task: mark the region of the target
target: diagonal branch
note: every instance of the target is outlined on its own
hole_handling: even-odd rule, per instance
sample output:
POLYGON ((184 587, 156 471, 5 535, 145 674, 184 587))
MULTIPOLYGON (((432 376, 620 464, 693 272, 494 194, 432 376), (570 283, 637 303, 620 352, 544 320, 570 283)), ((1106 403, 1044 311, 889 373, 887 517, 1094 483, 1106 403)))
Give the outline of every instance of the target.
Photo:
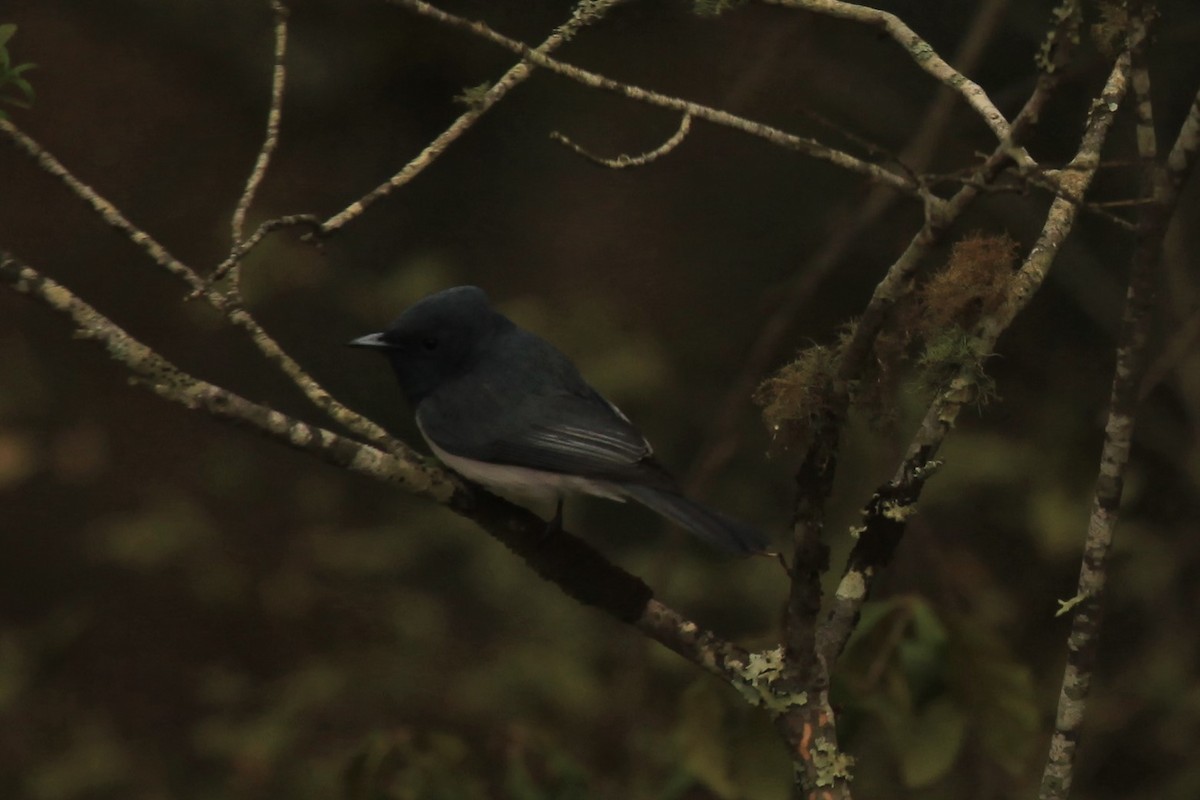
POLYGON ((61 181, 80 199, 85 203, 108 225, 144 251, 155 264, 184 281, 194 291, 201 291, 204 287, 202 278, 191 268, 174 257, 154 238, 127 219, 118 208, 73 174, 56 158, 36 141, 22 131, 8 117, 0 116, 0 132, 10 139, 17 148, 36 163, 39 168, 61 181))
POLYGON ((934 203, 941 202, 930 197, 918 183, 912 179, 811 139, 794 135, 773 127, 718 109, 621 82, 550 57, 542 52, 496 31, 484 23, 473 21, 441 10, 421 0, 387 0, 390 4, 400 6, 453 27, 463 30, 500 46, 520 56, 528 62, 592 88, 613 92, 638 102, 674 111, 752 135, 847 170, 861 174, 878 183, 909 195, 920 197, 934 203))
MULTIPOLYGON (((420 153, 386 181, 325 221, 320 229, 323 235, 332 234, 359 216, 369 207, 411 181, 435 161, 448 147, 468 130, 512 89, 532 75, 531 59, 523 56, 522 60, 509 69, 498 81, 479 97, 473 100, 468 110, 461 115, 444 131, 429 143, 420 153)), ((625 0, 579 0, 571 18, 561 25, 541 44, 530 52, 544 55, 553 51, 572 38, 579 30, 599 20, 611 9, 625 0)))
POLYGON ((134 224, 114 205, 89 186, 80 180, 37 142, 19 129, 8 119, 0 117, 0 133, 5 135, 43 170, 62 181, 77 197, 92 208, 103 221, 145 252, 156 265, 183 280, 192 291, 190 296, 202 297, 225 316, 232 324, 246 332, 256 347, 289 378, 313 404, 349 430, 389 451, 399 451, 406 447, 379 426, 348 409, 334 398, 288 354, 276 342, 241 304, 239 299, 219 292, 193 269, 176 258, 149 234, 134 224))
MULTIPOLYGON (((134 376, 136 382, 162 398, 229 423, 245 427, 332 464, 403 489, 443 505, 477 523, 525 561, 538 574, 580 602, 595 607, 632 626, 708 672, 722 678, 744 694, 761 692, 761 683, 755 670, 756 656, 724 640, 653 598, 652 591, 643 581, 612 564, 586 542, 565 531, 547 538, 544 522, 530 512, 465 483, 438 466, 417 456, 410 448, 394 454, 295 419, 184 372, 91 307, 63 285, 43 275, 0 250, 0 281, 69 318, 79 337, 96 343, 134 376)), ((761 705, 766 690, 747 698, 761 705)))
POLYGON ((837 0, 764 0, 766 3, 804 10, 870 25, 880 28, 905 49, 917 65, 944 85, 961 95, 982 118, 1021 169, 1034 168, 1036 164, 1026 151, 1013 142, 1011 125, 996 107, 983 89, 944 60, 929 43, 924 40, 896 15, 889 12, 837 0))

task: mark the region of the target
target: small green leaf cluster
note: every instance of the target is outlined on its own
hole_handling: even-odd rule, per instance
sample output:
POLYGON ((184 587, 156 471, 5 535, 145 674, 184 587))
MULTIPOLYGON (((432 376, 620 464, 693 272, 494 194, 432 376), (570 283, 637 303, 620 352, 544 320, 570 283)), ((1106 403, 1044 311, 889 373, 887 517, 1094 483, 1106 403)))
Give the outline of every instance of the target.
POLYGON ((453 98, 454 102, 467 107, 472 110, 478 110, 482 107, 488 92, 491 90, 493 84, 489 81, 485 81, 475 86, 464 88, 462 92, 453 98))
MULTIPOLYGON (((17 31, 16 24, 0 24, 0 102, 23 108, 30 108, 35 100, 34 88, 22 74, 36 67, 31 63, 14 64, 8 49, 8 43, 17 31)), ((0 117, 8 118, 4 111, 0 109, 0 117)))

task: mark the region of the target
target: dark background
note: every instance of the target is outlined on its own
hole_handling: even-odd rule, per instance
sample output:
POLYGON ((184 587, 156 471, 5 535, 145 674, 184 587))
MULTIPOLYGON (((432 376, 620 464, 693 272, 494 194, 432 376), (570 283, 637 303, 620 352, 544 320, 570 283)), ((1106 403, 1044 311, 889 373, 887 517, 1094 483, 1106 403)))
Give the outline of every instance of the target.
MULTIPOLYGON (((633 631, 563 597, 490 539, 448 512, 154 398, 42 306, 0 290, 0 796, 25 798, 510 797, 785 797, 790 768, 769 724, 726 689, 633 631)), ((741 134, 700 123, 677 152, 646 168, 616 172, 590 164, 548 138, 557 129, 599 154, 643 153, 674 132, 678 118, 541 73, 512 92, 427 171, 316 250, 284 232, 255 251, 244 268, 247 299, 264 326, 337 397, 416 443, 415 431, 384 363, 341 347, 429 291, 458 283, 481 284, 508 314, 557 343, 654 441, 664 462, 686 475, 711 435, 712 420, 759 330, 809 256, 860 209, 869 189, 858 177, 741 134)), ((1029 797, 1036 789, 1060 678, 1067 625, 1053 601, 1072 596, 1101 436, 1131 236, 1085 214, 1039 295, 1003 339, 989 364, 1001 401, 962 414, 894 566, 877 585, 877 624, 852 648, 839 689, 845 743, 859 758, 856 786, 862 797, 1029 797)), ((225 257, 229 216, 259 146, 269 92, 271 18, 263 2, 5 0, 0 20, 21 26, 9 46, 16 61, 35 61, 36 106, 11 118, 185 262, 204 269, 225 257)), ((1200 373, 1193 347, 1145 402, 1113 565, 1107 622, 1075 796, 1193 798, 1200 792, 1200 685, 1197 681, 1200 543, 1196 536, 1200 373)), ((913 136, 938 88, 895 44, 870 28, 759 5, 711 19, 691 15, 688 3, 641 3, 620 9, 559 51, 567 61, 847 147, 845 138, 813 115, 895 152, 913 136)), ((281 144, 249 223, 292 212, 334 213, 397 170, 461 112, 452 97, 501 74, 513 61, 505 52, 381 3, 296 0, 281 144)), ((77 292, 188 371, 313 422, 324 421, 235 333, 87 209, 6 143, 0 146, 0 244, 77 292)), ((722 560, 637 509, 584 500, 568 506, 568 522, 687 614, 754 648, 775 642, 786 581, 776 563, 722 560)), ((805 301, 773 363, 779 367, 801 346, 833 342, 919 225, 921 208, 905 198, 860 237, 805 301)), ((737 454, 704 491, 705 500, 786 537, 794 456, 774 453, 749 397, 743 397, 737 454)), ((829 527, 837 576, 856 510, 891 473, 929 395, 914 385, 899 393, 894 426, 856 418, 843 450, 829 527)), ((1151 60, 1161 141, 1171 141, 1200 82, 1200 6, 1165 1, 1151 60)), ((1011 1, 974 77, 1010 118, 1033 87, 1033 59, 1049 14, 1041 2, 1011 1)), ((1088 41, 1030 146, 1047 165, 1068 159, 1109 64, 1088 41)), ((1168 236, 1158 338, 1168 340, 1196 305, 1197 192, 1192 181, 1168 236)), ((1036 193, 985 198, 953 231, 1006 232, 1028 247, 1049 202, 1036 193)), ((533 43, 568 16, 566 2, 446 4, 533 43)), ((885 2, 949 58, 978 7, 976 2, 885 2)), ((930 169, 958 170, 995 141, 960 102, 930 169)), ((1097 198, 1131 197, 1137 175, 1118 165, 1100 173, 1097 198)), ((1129 113, 1120 115, 1105 157, 1132 157, 1129 113)))

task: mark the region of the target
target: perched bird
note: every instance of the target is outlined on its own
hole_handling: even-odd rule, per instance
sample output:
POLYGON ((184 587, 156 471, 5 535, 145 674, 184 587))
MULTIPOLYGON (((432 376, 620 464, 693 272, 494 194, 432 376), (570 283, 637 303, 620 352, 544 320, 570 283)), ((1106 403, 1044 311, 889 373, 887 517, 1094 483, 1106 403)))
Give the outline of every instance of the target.
POLYGON ((672 476, 654 460, 652 447, 619 409, 592 388, 566 356, 542 338, 522 329, 491 307, 482 289, 464 285, 431 294, 404 311, 386 330, 353 340, 351 346, 375 349, 387 357, 415 414, 418 428, 435 455, 447 466, 468 479, 498 491, 558 502, 552 528, 561 525, 562 499, 566 492, 580 492, 617 500, 634 499, 720 549, 741 555, 765 552, 767 543, 759 531, 684 497, 672 476))

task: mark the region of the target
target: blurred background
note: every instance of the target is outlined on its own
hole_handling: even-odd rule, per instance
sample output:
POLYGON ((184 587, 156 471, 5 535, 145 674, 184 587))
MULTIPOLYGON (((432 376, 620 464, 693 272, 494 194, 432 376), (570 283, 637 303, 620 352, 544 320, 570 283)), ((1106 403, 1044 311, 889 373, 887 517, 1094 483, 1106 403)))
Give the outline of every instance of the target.
MULTIPOLYGON (((489 538, 444 510, 154 398, 42 306, 0 289, 0 797, 39 800, 122 798, 785 798, 789 765, 770 725, 729 690, 633 631, 567 599, 489 538)), ((796 455, 773 448, 749 395, 734 382, 766 321, 786 302, 796 307, 757 381, 812 343, 832 343, 921 223, 916 203, 886 196, 863 231, 850 227, 877 198, 860 178, 743 135, 700 123, 677 151, 646 168, 612 172, 585 161, 548 137, 558 130, 598 154, 643 153, 669 137, 678 118, 540 73, 519 87, 418 178, 315 250, 285 231, 254 251, 243 271, 249 305, 268 330, 338 398, 416 444, 411 416, 382 361, 342 347, 429 291, 463 282, 483 286, 505 313, 558 344, 654 441, 663 459, 709 502, 786 538, 796 455), (700 463, 721 446, 733 454, 713 470, 700 463), (840 236, 846 243, 832 260, 813 260, 840 236)), ((1054 618, 1055 600, 1072 596, 1099 450, 1131 236, 1094 215, 1083 216, 1044 288, 988 361, 1000 400, 964 414, 841 668, 836 688, 844 744, 858 759, 856 791, 871 798, 1028 798, 1036 791, 1062 669, 1067 620, 1054 618)), ((264 2, 5 0, 0 21, 20 26, 9 47, 15 61, 35 62, 36 106, 9 116, 187 264, 208 269, 228 252, 229 217, 260 144, 268 95, 273 22, 264 2)), ((1168 237, 1158 339, 1182 351, 1145 399, 1110 580, 1111 597, 1074 796, 1188 798, 1200 795, 1198 436, 1200 359, 1179 330, 1197 307, 1197 188, 1191 181, 1168 237)), ((686 1, 624 6, 559 51, 565 60, 847 147, 850 133, 897 154, 926 126, 938 87, 875 29, 753 4, 716 18, 696 16, 686 1)), ((378 2, 294 0, 282 141, 249 223, 286 213, 332 214, 395 172, 462 111, 452 98, 502 74, 513 61, 505 52, 378 2)), ((238 336, 35 166, 0 142, 0 242, 194 374, 316 423, 325 421, 238 336)), ((729 562, 633 508, 584 500, 567 506, 568 525, 653 585, 665 602, 751 648, 776 642, 786 580, 774 562, 729 562)), ((1011 118, 1031 89, 1048 8, 1036 0, 884 2, 948 57, 975 35, 972 75, 1011 118)), ((891 475, 930 395, 916 385, 900 387, 891 423, 855 418, 843 449, 828 528, 836 579, 860 505, 891 475)), ((1200 83, 1200 5, 1165 0, 1151 60, 1160 141, 1171 141, 1200 83)), ((1089 38, 1030 144, 1035 157, 1052 166, 1068 159, 1109 63, 1089 38)), ((1028 248, 1049 202, 1034 193, 982 199, 953 232, 1006 233, 1028 248)), ((568 2, 444 4, 531 43, 569 15, 568 2)), ((925 146, 934 172, 960 170, 995 141, 960 102, 925 146)), ((1124 111, 1110 139, 1096 198, 1133 197, 1132 122, 1124 111)))

